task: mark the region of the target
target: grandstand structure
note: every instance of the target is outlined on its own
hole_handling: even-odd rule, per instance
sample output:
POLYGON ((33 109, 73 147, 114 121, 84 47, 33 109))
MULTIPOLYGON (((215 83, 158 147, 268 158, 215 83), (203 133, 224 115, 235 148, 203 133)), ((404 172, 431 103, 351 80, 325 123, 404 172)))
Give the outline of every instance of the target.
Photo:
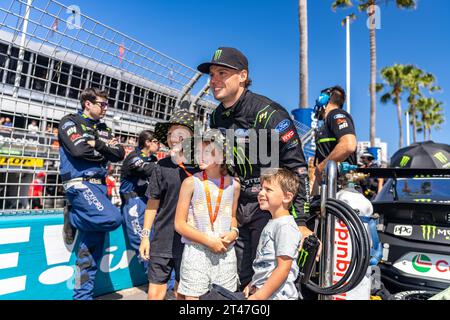
MULTIPOLYGON (((59 121, 66 114, 80 110, 79 97, 81 90, 90 87, 97 87, 109 92, 109 106, 105 121, 118 137, 132 149, 137 135, 143 129, 153 129, 157 121, 166 121, 177 107, 183 106, 196 113, 198 120, 206 123, 211 110, 216 106, 208 92, 209 87, 199 72, 168 56, 136 40, 83 14, 77 6, 67 6, 53 0, 1 0, 0 5, 0 204, 0 214, 33 210, 58 211, 64 207, 64 193, 59 176, 59 146, 56 135, 59 121), (30 195, 39 193, 40 188, 42 201, 31 203, 30 195)), ((114 173, 119 174, 117 166, 114 173)))

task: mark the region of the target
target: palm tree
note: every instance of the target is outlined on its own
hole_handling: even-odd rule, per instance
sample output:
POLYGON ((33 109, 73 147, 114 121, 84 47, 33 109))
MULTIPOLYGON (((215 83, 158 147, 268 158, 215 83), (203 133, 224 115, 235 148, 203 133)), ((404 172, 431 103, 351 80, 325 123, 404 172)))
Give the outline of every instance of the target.
POLYGON ((401 98, 407 84, 408 77, 414 66, 410 65, 405 66, 405 65, 396 64, 390 67, 386 67, 381 70, 381 76, 385 84, 377 84, 377 92, 385 91, 385 93, 381 96, 380 100, 384 105, 390 101, 392 101, 395 105, 396 103, 398 120, 399 132, 399 148, 403 148, 403 138, 402 117, 402 113, 401 98))
POLYGON ((307 11, 307 0, 299 0, 299 21, 300 43, 300 104, 299 108, 308 108, 308 34, 307 11))
POLYGON ((433 98, 423 98, 418 99, 416 106, 417 110, 421 116, 421 120, 417 122, 418 127, 417 128, 419 132, 423 132, 424 136, 424 141, 431 139, 431 128, 440 129, 444 121, 444 117, 443 108, 441 107, 443 103, 437 101, 433 98))
POLYGON ((440 89, 438 86, 434 86, 435 79, 434 75, 430 73, 426 73, 422 70, 420 68, 414 67, 411 71, 407 80, 407 84, 406 84, 409 95, 407 100, 409 104, 409 112, 411 116, 411 121, 413 128, 413 142, 416 142, 417 136, 416 110, 417 99, 423 97, 422 93, 421 88, 428 88, 430 92, 433 92, 440 89))
MULTIPOLYGON (((372 147, 375 145, 376 131, 376 30, 374 22, 374 19, 370 17, 375 14, 375 7, 378 3, 382 2, 386 3, 388 1, 378 0, 358 0, 359 3, 358 7, 359 11, 363 11, 369 9, 368 12, 369 19, 372 19, 369 30, 370 44, 370 143, 372 147)), ((332 8, 334 12, 338 8, 348 8, 353 6, 352 0, 335 0, 332 4, 332 8)), ((416 0, 394 0, 398 8, 403 8, 408 9, 416 7, 416 0)))

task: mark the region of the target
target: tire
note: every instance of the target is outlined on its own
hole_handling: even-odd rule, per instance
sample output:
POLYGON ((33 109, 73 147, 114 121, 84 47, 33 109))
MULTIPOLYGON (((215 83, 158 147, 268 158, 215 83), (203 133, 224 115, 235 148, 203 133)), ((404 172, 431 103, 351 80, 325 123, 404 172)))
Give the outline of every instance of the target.
POLYGON ((405 291, 396 293, 391 296, 390 300, 427 300, 436 294, 437 293, 433 291, 421 290, 414 290, 410 291, 405 291))

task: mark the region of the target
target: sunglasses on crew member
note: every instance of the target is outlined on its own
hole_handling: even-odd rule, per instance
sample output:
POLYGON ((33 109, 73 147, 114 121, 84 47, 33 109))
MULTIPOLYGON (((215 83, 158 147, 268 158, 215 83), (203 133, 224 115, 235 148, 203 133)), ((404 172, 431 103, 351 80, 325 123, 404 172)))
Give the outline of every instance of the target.
POLYGON ((97 104, 98 105, 102 108, 104 108, 108 107, 109 103, 108 105, 108 102, 99 101, 95 101, 94 103, 93 101, 93 104, 97 104))

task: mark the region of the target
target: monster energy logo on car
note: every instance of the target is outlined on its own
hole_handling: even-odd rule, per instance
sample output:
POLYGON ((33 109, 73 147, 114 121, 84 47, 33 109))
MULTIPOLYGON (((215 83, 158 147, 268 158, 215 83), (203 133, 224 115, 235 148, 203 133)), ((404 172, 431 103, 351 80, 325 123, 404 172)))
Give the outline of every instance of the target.
POLYGON ((430 236, 432 235, 431 239, 434 239, 436 235, 436 226, 428 225, 421 225, 422 231, 423 239, 428 240, 430 240, 430 236))
POLYGON ((400 162, 400 167, 405 167, 408 163, 411 158, 408 156, 403 156, 400 162))
POLYGON ((306 250, 302 249, 299 254, 299 259, 298 257, 297 263, 299 267, 304 267, 305 264, 307 260, 307 258, 309 254, 306 250))
POLYGON ((216 61, 219 59, 220 59, 220 58, 222 54, 222 50, 216 50, 216 52, 215 52, 213 60, 216 61))

